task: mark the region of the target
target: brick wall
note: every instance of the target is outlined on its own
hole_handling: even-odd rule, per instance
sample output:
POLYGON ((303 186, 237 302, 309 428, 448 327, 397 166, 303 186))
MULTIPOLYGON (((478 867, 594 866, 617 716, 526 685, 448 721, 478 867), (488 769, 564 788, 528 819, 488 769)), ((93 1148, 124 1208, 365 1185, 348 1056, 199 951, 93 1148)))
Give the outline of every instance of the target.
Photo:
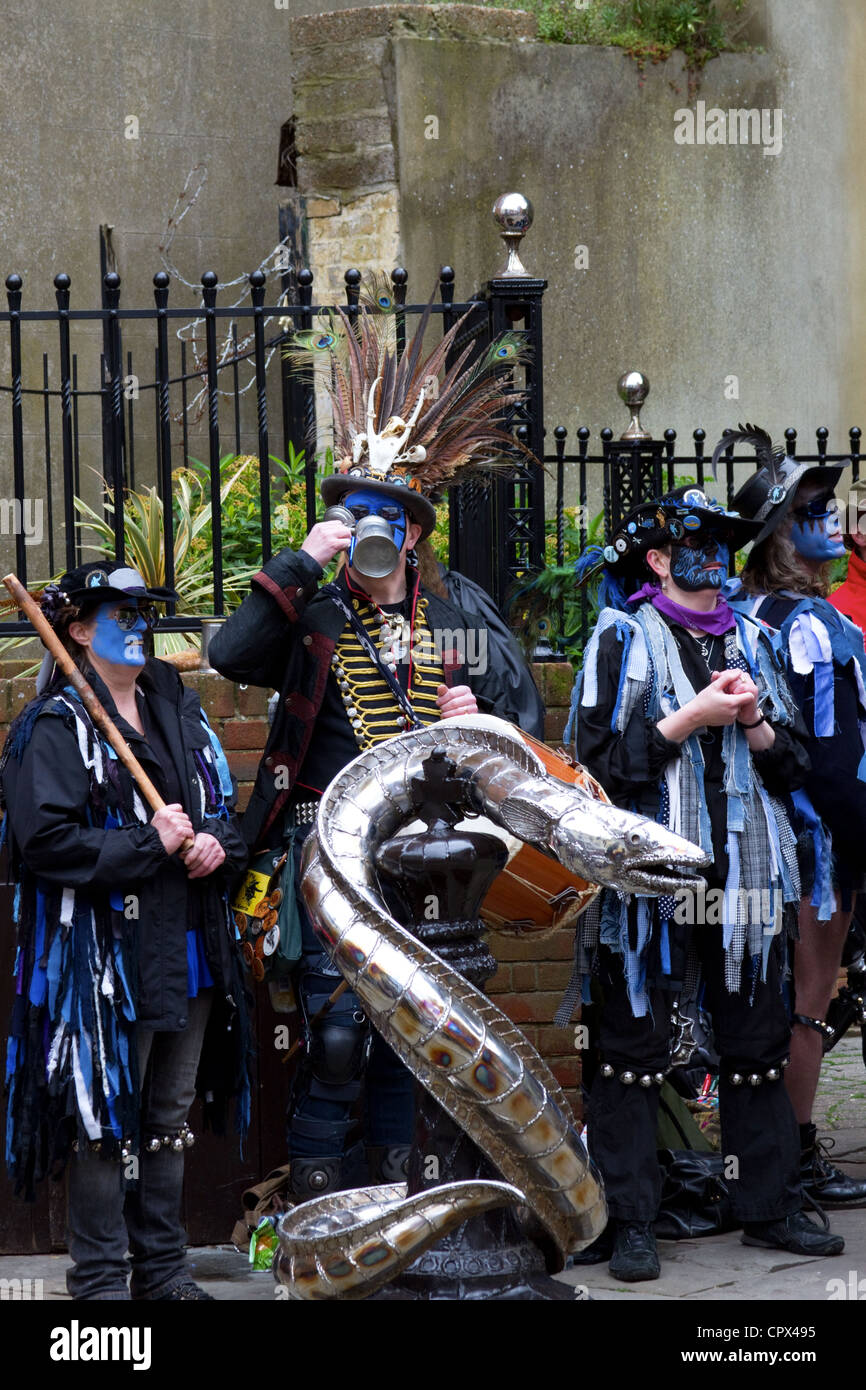
MULTIPOLYGON (((566 929, 545 941, 519 940, 500 935, 492 940, 492 951, 501 964, 488 989, 500 1005, 548 1061, 561 1084, 571 1092, 579 1080, 579 1058, 573 1047, 573 1029, 555 1029, 552 1021, 570 974, 573 937, 566 929)), ((267 703, 269 692, 259 688, 236 686, 212 672, 184 672, 184 683, 196 689, 211 722, 219 736, 239 785, 239 809, 246 806, 267 735, 267 703)), ((559 742, 565 725, 572 684, 572 670, 566 663, 535 666, 534 674, 547 708, 546 739, 555 745, 559 742)), ((3 679, 4 666, 0 665, 0 749, 4 743, 9 723, 35 694, 35 680, 16 677, 3 679)), ((15 669, 11 662, 5 670, 15 669)))

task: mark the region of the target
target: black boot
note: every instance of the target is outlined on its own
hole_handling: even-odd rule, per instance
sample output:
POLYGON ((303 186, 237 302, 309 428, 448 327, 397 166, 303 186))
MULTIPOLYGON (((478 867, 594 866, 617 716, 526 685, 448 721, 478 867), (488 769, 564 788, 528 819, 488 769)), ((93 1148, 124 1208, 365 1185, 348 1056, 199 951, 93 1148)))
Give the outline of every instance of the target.
POLYGON ((823 1221, 823 1229, 816 1226, 809 1218, 805 1211, 801 1210, 778 1220, 758 1223, 744 1223, 741 1240, 744 1245, 781 1249, 797 1255, 810 1256, 833 1256, 841 1254, 844 1249, 844 1239, 830 1232, 828 1223, 818 1207, 818 1212, 823 1221))
POLYGON ((866 1181, 850 1177, 828 1161, 827 1148, 835 1141, 818 1141, 816 1128, 813 1124, 800 1125, 801 1155, 801 1183, 808 1196, 828 1209, 845 1208, 856 1208, 866 1206, 866 1181))
POLYGON ((648 1222, 615 1221, 615 1226, 613 1254, 608 1268, 612 1277, 627 1282, 636 1282, 655 1279, 661 1274, 655 1237, 648 1222))

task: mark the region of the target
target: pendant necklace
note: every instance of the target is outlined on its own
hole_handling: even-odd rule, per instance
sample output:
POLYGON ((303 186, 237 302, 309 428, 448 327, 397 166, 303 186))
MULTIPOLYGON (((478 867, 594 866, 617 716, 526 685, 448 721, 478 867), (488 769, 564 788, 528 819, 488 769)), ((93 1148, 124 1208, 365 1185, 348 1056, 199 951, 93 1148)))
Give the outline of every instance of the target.
POLYGON ((696 635, 696 639, 706 665, 710 669, 710 658, 711 638, 708 634, 706 639, 696 635))

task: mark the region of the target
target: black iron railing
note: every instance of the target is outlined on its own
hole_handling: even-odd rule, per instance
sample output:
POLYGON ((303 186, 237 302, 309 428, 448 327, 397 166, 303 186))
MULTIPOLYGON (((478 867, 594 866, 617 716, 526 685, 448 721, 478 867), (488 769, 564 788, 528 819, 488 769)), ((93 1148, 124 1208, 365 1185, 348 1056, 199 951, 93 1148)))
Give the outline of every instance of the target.
MULTIPOLYGON (((257 457, 262 560, 272 554, 271 451, 287 459, 317 435, 315 386, 290 372, 281 348, 295 331, 312 328, 320 311, 337 307, 314 302, 314 275, 304 268, 270 285, 263 269, 249 275, 249 304, 219 305, 220 283, 212 271, 202 275, 201 303, 192 307, 170 303, 171 278, 163 271, 153 277, 153 306, 127 309, 121 302, 121 279, 114 273, 104 275, 102 305, 95 309, 73 307, 69 276, 54 277, 56 308, 26 309, 21 278, 10 274, 6 284, 9 379, 0 383, 0 426, 11 438, 11 495, 0 496, 0 537, 14 535, 14 546, 0 543, 4 566, 13 564, 22 582, 46 578, 82 562, 82 544, 73 499, 81 494, 89 439, 98 437, 99 473, 116 498, 140 485, 155 486, 162 503, 166 584, 175 584, 171 473, 201 453, 212 500, 213 617, 225 612, 222 520, 219 498, 224 449, 257 457), (36 574, 22 516, 34 493, 44 491, 45 534, 36 574)), ((553 524, 555 561, 563 565, 566 509, 577 506, 579 545, 585 544, 592 509, 600 509, 604 539, 630 505, 672 487, 676 476, 689 475, 729 500, 754 458, 725 459, 717 483, 709 475, 705 430, 694 429, 688 453, 677 452, 677 432, 669 428, 659 440, 628 442, 603 429, 594 450, 589 428, 578 428, 573 452, 565 427, 552 429, 554 452, 545 452, 542 303, 546 281, 526 277, 493 279, 472 301, 455 302, 455 271, 442 267, 434 313, 444 333, 465 313, 454 354, 474 338, 480 351, 503 329, 525 333, 532 352, 509 423, 540 462, 526 465, 518 453, 512 473, 485 491, 473 485, 451 490, 450 565, 482 584, 503 607, 516 581, 539 570, 545 561, 546 533, 553 524), (543 464, 556 483, 546 509, 543 464)), ((849 429, 847 453, 830 453, 828 429, 815 430, 815 453, 799 454, 797 430, 784 432, 788 455, 819 464, 852 461, 851 481, 859 479, 861 430, 849 429)), ((392 272, 398 346, 401 352, 424 303, 408 303, 409 275, 401 267, 392 272)), ((308 446, 304 461, 306 525, 315 521, 317 458, 308 446)), ((346 270, 343 309, 351 319, 358 313, 361 274, 346 270)), ((161 630, 198 631, 203 617, 167 612, 161 630)), ((110 513, 117 559, 124 558, 124 514, 118 505, 110 513)), ((29 633, 25 622, 0 623, 0 637, 29 633)))
MULTIPOLYGON (((699 427, 692 432, 693 453, 677 452, 677 430, 665 429, 662 439, 629 443, 615 438, 612 428, 600 430, 601 452, 590 452, 591 432, 585 425, 576 431, 577 452, 568 452, 568 430, 558 425, 553 431, 556 451, 542 456, 555 478, 555 562, 561 566, 565 559, 564 537, 566 508, 576 507, 580 550, 587 544, 592 501, 601 500, 602 539, 605 543, 624 514, 638 503, 673 489, 677 477, 687 476, 730 504, 737 489, 734 470, 738 468, 740 484, 757 465, 756 455, 739 453, 734 460, 732 447, 723 455, 718 466, 718 479, 714 478, 709 464, 715 441, 711 442, 708 458, 706 431, 699 427), (570 474, 572 499, 566 496, 566 469, 570 474)), ((862 432, 857 426, 849 428, 847 453, 829 453, 829 431, 825 426, 815 429, 815 453, 798 452, 798 431, 791 426, 783 432, 788 457, 822 466, 842 463, 851 465, 850 477, 840 490, 847 493, 847 485, 859 482, 860 462, 866 455, 860 451, 862 432)), ((579 645, 585 645, 591 605, 586 594, 580 606, 579 645)), ((854 524, 850 516, 846 518, 846 530, 854 524)), ((860 514, 866 508, 866 496, 860 514)))
MULTIPOLYGON (((201 304, 192 308, 169 303, 170 277, 163 271, 153 277, 154 306, 124 308, 119 275, 105 274, 101 308, 74 308, 68 275, 54 277, 56 309, 26 309, 21 278, 11 274, 6 281, 8 307, 0 319, 8 328, 10 376, 0 387, 0 429, 7 422, 12 445, 11 512, 18 520, 35 491, 44 492, 46 532, 35 576, 23 525, 14 526, 14 565, 20 579, 45 578, 82 562, 82 542, 73 499, 81 494, 88 435, 101 434, 100 474, 115 499, 139 484, 156 487, 162 504, 166 585, 175 585, 171 472, 201 452, 206 458, 212 506, 213 616, 225 611, 220 477, 225 445, 258 457, 262 559, 270 558, 272 539, 270 454, 281 447, 284 460, 317 436, 315 386, 289 371, 281 349, 294 332, 313 327, 318 313, 337 306, 314 303, 314 275, 304 269, 284 277, 282 290, 266 304, 267 275, 260 269, 249 276, 249 304, 220 307, 218 275, 208 271, 201 277, 201 304), (92 346, 93 326, 101 331, 101 351, 92 346), (33 383, 34 362, 39 364, 41 381, 33 383)), ((513 483, 502 483, 480 503, 490 540, 482 561, 477 544, 455 520, 451 530, 452 555, 501 597, 514 575, 543 562, 543 473, 540 465, 516 468, 513 483)), ((525 400, 515 405, 515 419, 540 451, 543 410, 540 301, 545 282, 491 281, 482 299, 455 303, 454 269, 444 266, 433 313, 445 332, 467 311, 480 351, 503 326, 525 333, 533 349, 525 400)), ((407 303, 408 273, 400 267, 392 272, 399 351, 425 303, 407 303)), ((316 456, 312 448, 305 453, 305 505, 308 526, 316 519, 316 456)), ((351 320, 358 310, 362 274, 354 268, 345 272, 346 297, 342 307, 351 320)), ((197 631, 202 620, 168 610, 159 629, 197 631)), ((124 512, 119 504, 110 511, 116 559, 124 559, 124 512)), ((27 633, 25 622, 0 623, 0 637, 27 633)), ((455 518, 465 509, 457 498, 455 518)))

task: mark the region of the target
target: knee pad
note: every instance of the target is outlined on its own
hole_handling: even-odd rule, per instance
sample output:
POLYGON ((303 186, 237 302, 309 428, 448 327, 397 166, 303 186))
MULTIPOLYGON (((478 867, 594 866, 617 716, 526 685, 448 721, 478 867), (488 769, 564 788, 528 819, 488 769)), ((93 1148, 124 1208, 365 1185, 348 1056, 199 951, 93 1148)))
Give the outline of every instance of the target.
POLYGON ((339 1190, 342 1162, 341 1158, 317 1158, 305 1159, 292 1158, 290 1168, 290 1190, 300 1203, 327 1192, 339 1190))
POLYGON ((358 1079, 365 1063, 369 1037, 366 1023, 331 1021, 325 1018, 312 1033, 309 1056, 310 1068, 315 1080, 325 1085, 342 1087, 358 1079))

